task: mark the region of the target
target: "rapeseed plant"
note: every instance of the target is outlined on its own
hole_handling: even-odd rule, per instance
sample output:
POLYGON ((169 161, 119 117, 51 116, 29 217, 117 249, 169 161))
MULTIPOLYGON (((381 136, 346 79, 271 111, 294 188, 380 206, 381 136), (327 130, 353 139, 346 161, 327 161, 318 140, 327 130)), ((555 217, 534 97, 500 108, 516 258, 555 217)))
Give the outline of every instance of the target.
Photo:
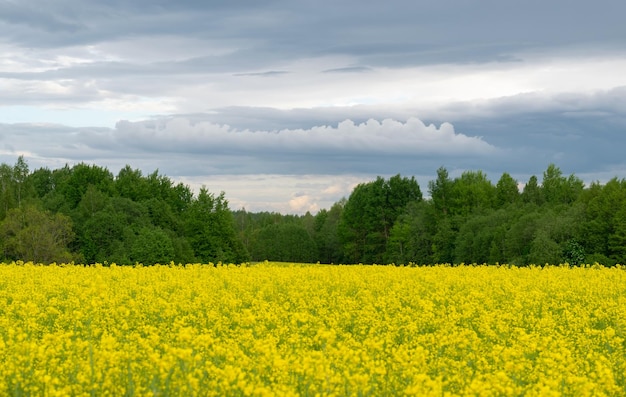
POLYGON ((293 265, 266 263, 250 266, 188 264, 124 267, 120 266, 13 263, 0 265, 0 395, 46 396, 86 395, 113 396, 204 396, 427 395, 534 396, 557 395, 623 395, 626 391, 626 274, 622 268, 552 266, 520 268, 509 266, 449 266, 417 267, 293 265))

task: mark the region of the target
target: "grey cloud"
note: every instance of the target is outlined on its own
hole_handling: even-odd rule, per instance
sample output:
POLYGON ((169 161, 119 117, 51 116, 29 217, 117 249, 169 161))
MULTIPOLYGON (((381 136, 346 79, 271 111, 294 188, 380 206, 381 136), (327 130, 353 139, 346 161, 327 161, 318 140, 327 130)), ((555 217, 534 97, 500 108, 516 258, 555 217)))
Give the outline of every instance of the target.
POLYGON ((236 130, 226 125, 219 125, 211 123, 199 123, 193 124, 183 118, 166 119, 135 123, 123 122, 118 123, 116 130, 130 145, 135 138, 143 146, 148 139, 154 144, 182 151, 197 150, 207 152, 228 150, 257 152, 268 150, 275 153, 283 151, 317 155, 321 153, 392 154, 423 154, 427 153, 435 155, 443 153, 453 154, 468 153, 472 155, 480 155, 494 152, 495 148, 479 138, 457 134, 452 125, 445 123, 438 128, 433 125, 426 126, 419 119, 411 118, 404 122, 387 119, 380 122, 376 120, 369 120, 365 123, 357 124, 350 120, 344 120, 336 126, 319 126, 308 129, 269 131, 236 130))
MULTIPOLYGON (((626 26, 623 22, 626 3, 617 0, 575 1, 469 2, 464 0, 367 2, 326 0, 291 2, 283 0, 206 1, 36 0, 0 2, 0 51, 0 105, 24 114, 15 119, 43 120, 54 109, 64 109, 53 119, 105 112, 111 117, 140 119, 146 114, 199 112, 136 122, 120 122, 116 128, 72 128, 59 125, 0 124, 0 153, 3 161, 20 153, 29 153, 32 166, 88 161, 119 169, 126 163, 150 171, 156 168, 169 175, 215 175, 260 173, 341 175, 414 174, 426 181, 441 164, 457 174, 466 169, 482 169, 495 179, 504 170, 522 178, 539 173, 552 161, 568 172, 603 175, 626 169, 621 143, 626 135, 626 87, 586 94, 576 93, 549 96, 538 90, 551 88, 540 79, 525 86, 521 74, 513 74, 521 86, 505 93, 531 89, 537 92, 495 99, 429 105, 426 101, 396 103, 421 92, 404 92, 398 79, 386 86, 386 78, 405 78, 411 70, 445 80, 459 70, 498 74, 502 71, 556 65, 563 56, 573 68, 577 60, 622 58, 626 52, 626 26), (271 106, 319 106, 315 108, 282 109, 224 105, 261 103, 271 106), (347 107, 334 107, 338 103, 379 103, 347 107), (372 91, 360 90, 372 83, 372 91), (341 85, 343 92, 331 92, 341 85)), ((425 83, 426 95, 439 94, 425 83)))
MULTIPOLYGON (((370 119, 382 120, 387 119, 404 120, 417 115, 423 120, 430 120, 428 115, 418 109, 409 110, 398 108, 389 108, 377 106, 358 105, 360 106, 280 109, 265 107, 255 107, 233 106, 214 109, 208 113, 183 114, 179 116, 189 119, 192 123, 206 122, 229 125, 237 129, 260 130, 307 129, 322 125, 335 125, 344 120, 349 119, 358 124, 363 123, 370 119)), ((438 120, 439 125, 446 120, 438 120)))
MULTIPOLYGON (((441 165, 462 169, 480 169, 496 177, 504 171, 524 176, 541 173, 551 162, 561 166, 570 173, 600 174, 626 168, 622 144, 626 130, 626 87, 619 87, 611 90, 585 94, 560 94, 551 96, 535 93, 495 99, 481 102, 453 103, 435 108, 419 108, 409 109, 368 106, 281 110, 277 109, 236 107, 219 109, 210 114, 196 114, 184 115, 194 123, 225 123, 238 130, 275 130, 303 128, 308 129, 321 125, 334 125, 346 119, 351 119, 357 124, 367 122, 368 118, 405 120, 412 115, 418 115, 424 122, 439 124, 450 121, 454 126, 456 131, 470 137, 482 137, 483 141, 498 148, 498 153, 490 156, 446 156, 438 160, 417 154, 404 162, 394 160, 393 165, 398 167, 398 172, 412 169, 431 171, 441 165)), ((374 167, 357 158, 346 158, 345 162, 352 162, 353 168, 375 172, 374 167)))
POLYGON ((172 35, 227 39, 246 37, 250 30, 266 25, 276 13, 270 1, 226 3, 228 2, 154 2, 150 1, 114 2, 93 0, 87 1, 75 1, 71 0, 50 2, 36 1, 11 3, 9 11, 4 18, 0 17, 0 21, 4 20, 4 27, 0 23, 0 31, 13 41, 28 47, 39 48, 51 47, 56 48, 77 45, 94 44, 126 37, 157 35, 172 35), (68 28, 58 29, 59 26, 68 28))
MULTIPOLYGON (((506 146, 507 139, 518 134, 510 131, 506 126, 517 119, 521 123, 532 123, 524 120, 545 119, 548 123, 554 114, 572 123, 576 119, 597 121, 600 117, 605 122, 620 126, 626 116, 626 87, 618 87, 610 90, 587 93, 566 93, 551 95, 534 92, 480 101, 460 102, 451 102, 433 107, 424 106, 416 107, 367 105, 321 108, 278 109, 263 107, 249 107, 237 106, 213 109, 211 113, 185 114, 180 115, 194 122, 209 122, 229 125, 237 129, 260 129, 271 130, 309 128, 319 125, 329 125, 336 124, 346 119, 352 119, 356 124, 365 122, 369 119, 393 119, 400 120, 415 116, 427 123, 441 124, 448 121, 454 124, 457 130, 467 134, 467 130, 458 126, 469 124, 473 126, 471 135, 484 136, 480 131, 481 126, 501 132, 489 135, 489 141, 498 140, 497 146, 506 146)), ((555 120, 553 129, 558 126, 560 122, 555 120)), ((530 124, 528 132, 533 132, 530 124)))
POLYGON ((612 168, 623 169, 626 162, 623 156, 623 140, 626 135, 626 89, 622 87, 608 91, 591 94, 570 94, 547 97, 536 95, 522 95, 490 101, 477 109, 475 104, 459 104, 453 107, 455 111, 445 111, 433 120, 444 118, 452 122, 461 131, 470 135, 479 135, 496 146, 510 148, 515 151, 515 156, 507 164, 507 169, 511 172, 522 172, 539 173, 551 162, 562 166, 575 173, 603 172, 612 168))
POLYGON ((196 175, 207 172, 213 174, 331 174, 354 173, 385 174, 411 171, 439 158, 471 159, 498 155, 498 149, 483 140, 455 132, 450 124, 425 126, 419 119, 411 118, 404 122, 389 119, 380 121, 372 120, 358 125, 347 119, 335 126, 321 126, 308 129, 269 131, 236 130, 230 127, 206 122, 194 123, 181 117, 138 122, 120 122, 115 129, 72 128, 52 125, 0 125, 3 136, 9 137, 16 152, 28 148, 36 158, 53 158, 57 161, 92 161, 103 160, 105 165, 129 159, 142 164, 148 162, 163 170, 169 170, 178 175, 196 175), (37 145, 27 135, 38 136, 37 145))
POLYGON ((285 2, 281 1, 247 2, 112 2, 96 1, 69 1, 55 2, 26 2, 4 3, 4 27, 0 26, 2 36, 28 47, 61 46, 98 43, 126 37, 148 35, 176 35, 206 39, 239 40, 254 44, 246 47, 244 52, 252 66, 256 56, 275 60, 308 58, 330 54, 344 54, 356 57, 362 64, 388 66, 441 62, 465 62, 515 59, 515 53, 536 46, 548 48, 579 43, 586 45, 608 45, 625 49, 626 26, 622 20, 626 5, 618 0, 603 0, 594 2, 561 0, 548 2, 532 1, 515 3, 487 2, 476 3, 457 0, 449 2, 427 2, 397 1, 365 4, 354 1, 285 2))
POLYGON ((29 29, 38 30, 48 33, 55 33, 64 32, 75 33, 79 30, 84 29, 83 25, 72 18, 71 11, 64 13, 47 10, 43 7, 33 2, 17 2, 5 1, 0 4, 0 21, 9 26, 24 26, 29 29))
MULTIPOLYGON (((508 172, 521 182, 527 181, 530 175, 540 176, 549 163, 556 163, 565 174, 574 173, 588 182, 626 175, 626 162, 623 157, 623 138, 626 133, 626 114, 618 103, 608 108, 604 104, 622 98, 623 90, 618 89, 602 94, 553 98, 519 97, 496 101, 471 117, 460 103, 455 106, 454 129, 447 123, 439 127, 428 126, 415 119, 401 118, 375 121, 357 120, 371 111, 357 108, 329 109, 301 109, 287 110, 243 108, 224 109, 214 114, 199 114, 132 122, 120 122, 116 128, 71 128, 60 125, 0 124, 0 161, 11 163, 18 154, 25 153, 32 169, 41 166, 58 167, 83 161, 107 167, 115 173, 126 164, 150 172, 156 169, 169 176, 209 182, 215 178, 237 194, 236 202, 249 208, 263 209, 261 204, 243 200, 245 188, 236 186, 237 175, 269 174, 295 178, 299 175, 334 175, 341 179, 360 175, 367 180, 377 175, 416 175, 424 192, 438 167, 445 166, 453 177, 468 169, 483 170, 495 182, 503 172, 508 172), (240 114, 239 124, 229 125, 222 123, 232 114, 240 114), (298 120, 306 120, 299 125, 311 124, 306 128, 287 128, 298 124, 298 120), (348 113, 355 121, 332 122, 328 120, 345 120, 348 113), (227 184, 220 175, 234 175, 227 184), (578 112, 572 104, 583 104, 578 112)), ((294 182, 285 202, 294 198, 293 193, 309 190, 294 182)), ((432 113, 428 119, 436 123, 439 115, 432 113)))
POLYGON ((385 68, 393 68, 440 63, 522 62, 524 52, 550 52, 555 46, 570 45, 574 52, 594 48, 598 51, 626 51, 626 25, 617 17, 626 5, 608 0, 594 3, 592 11, 588 2, 559 0, 549 3, 534 1, 517 4, 484 3, 472 4, 458 0, 445 3, 400 1, 366 4, 349 1, 294 2, 274 1, 236 3, 220 2, 119 2, 63 0, 58 2, 0 2, 0 35, 24 67, 0 68, 0 80, 5 79, 8 85, 34 83, 0 91, 0 103, 30 105, 49 101, 76 105, 129 95, 178 98, 181 91, 190 91, 204 82, 219 91, 227 92, 245 87, 246 81, 228 80, 233 77, 302 77, 301 82, 309 78, 306 71, 290 69, 292 65, 302 65, 326 57, 337 57, 336 62, 320 64, 318 70, 331 80, 339 73, 354 74, 385 68), (55 81, 64 88, 50 93, 35 84, 55 81), (86 62, 64 64, 56 59, 68 55, 77 57, 86 62))
POLYGON ((373 71, 373 69, 369 67, 363 66, 347 66, 349 67, 336 68, 324 70, 323 73, 360 73, 369 72, 373 71))
POLYGON ((96 87, 91 86, 88 82, 76 81, 59 82, 53 89, 37 84, 40 82, 20 82, 10 90, 0 91, 0 105, 7 106, 16 105, 43 105, 77 103, 82 103, 96 100, 101 98, 101 94, 96 87))
POLYGON ((37 72, 0 72, 0 78, 22 80, 76 79, 100 77, 114 75, 118 77, 126 75, 135 75, 149 73, 151 72, 150 68, 142 68, 138 65, 119 62, 93 62, 91 63, 63 68, 54 69, 37 72))
MULTIPOLYGON (((156 76, 200 74, 205 74, 221 72, 228 72, 240 69, 245 71, 244 65, 238 66, 241 56, 236 54, 222 56, 213 56, 197 57, 180 61, 156 62, 149 64, 113 61, 103 62, 92 62, 42 71, 34 72, 0 72, 0 78, 26 80, 71 79, 106 78, 110 77, 121 78, 139 76, 156 76)), ((271 71, 268 73, 285 73, 278 71, 271 71)))
POLYGON ((249 76, 252 77, 269 77, 282 75, 290 73, 287 71, 267 71, 265 72, 244 73, 240 73, 234 74, 234 76, 243 77, 249 76))

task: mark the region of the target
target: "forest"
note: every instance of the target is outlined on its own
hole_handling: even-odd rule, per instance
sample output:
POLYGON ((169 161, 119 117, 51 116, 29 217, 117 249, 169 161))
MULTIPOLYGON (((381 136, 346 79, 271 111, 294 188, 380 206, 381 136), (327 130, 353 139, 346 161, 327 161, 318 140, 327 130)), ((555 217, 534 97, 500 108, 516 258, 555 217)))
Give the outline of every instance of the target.
POLYGON ((414 177, 397 175, 356 185, 349 196, 315 214, 293 215, 230 209, 224 192, 216 194, 203 188, 195 194, 189 187, 155 171, 147 175, 127 165, 115 175, 105 167, 82 163, 53 170, 42 168, 31 171, 25 159, 19 156, 15 164, 0 164, 0 260, 13 261, 137 264, 171 263, 239 263, 265 260, 308 263, 363 264, 513 264, 518 266, 566 263, 573 265, 597 262, 607 266, 626 263, 626 181, 616 177, 604 184, 595 182, 587 186, 576 175, 565 176, 556 165, 550 164, 541 177, 533 176, 521 184, 505 172, 494 185, 482 171, 467 171, 452 179, 444 166, 436 170, 436 179, 429 182, 426 198, 414 177))

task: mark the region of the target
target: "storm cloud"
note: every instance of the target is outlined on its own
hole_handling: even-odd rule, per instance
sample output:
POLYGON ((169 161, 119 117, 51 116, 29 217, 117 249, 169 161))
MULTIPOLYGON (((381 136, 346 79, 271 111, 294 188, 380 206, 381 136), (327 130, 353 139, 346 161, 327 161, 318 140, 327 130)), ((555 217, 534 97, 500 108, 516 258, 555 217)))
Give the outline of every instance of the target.
POLYGON ((383 175, 415 175, 424 191, 440 165, 457 175, 467 169, 483 169, 493 180, 506 171, 522 182, 553 163, 590 181, 626 175, 626 164, 621 153, 626 137, 626 24, 622 23, 626 5, 618 0, 582 1, 470 2, 459 0, 441 2, 396 0, 382 3, 268 0, 231 2, 167 1, 0 1, 0 160, 10 163, 23 154, 32 168, 87 162, 108 166, 114 173, 126 164, 150 172, 156 170, 192 185, 225 191, 233 206, 300 213, 326 207, 349 193, 354 184, 383 175))

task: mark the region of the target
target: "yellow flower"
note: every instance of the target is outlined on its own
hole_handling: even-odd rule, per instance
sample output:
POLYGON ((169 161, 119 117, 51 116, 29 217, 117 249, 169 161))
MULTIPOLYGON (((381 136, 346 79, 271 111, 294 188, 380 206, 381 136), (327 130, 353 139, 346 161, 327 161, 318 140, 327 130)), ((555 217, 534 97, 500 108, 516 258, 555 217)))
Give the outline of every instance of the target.
POLYGON ((151 266, 77 266, 70 264, 43 266, 18 262, 0 266, 0 363, 0 394, 44 395, 234 395, 451 395, 617 395, 624 390, 626 363, 623 353, 626 324, 625 271, 614 268, 475 266, 394 267, 378 266, 335 266, 265 263, 243 267, 199 264, 151 266))

